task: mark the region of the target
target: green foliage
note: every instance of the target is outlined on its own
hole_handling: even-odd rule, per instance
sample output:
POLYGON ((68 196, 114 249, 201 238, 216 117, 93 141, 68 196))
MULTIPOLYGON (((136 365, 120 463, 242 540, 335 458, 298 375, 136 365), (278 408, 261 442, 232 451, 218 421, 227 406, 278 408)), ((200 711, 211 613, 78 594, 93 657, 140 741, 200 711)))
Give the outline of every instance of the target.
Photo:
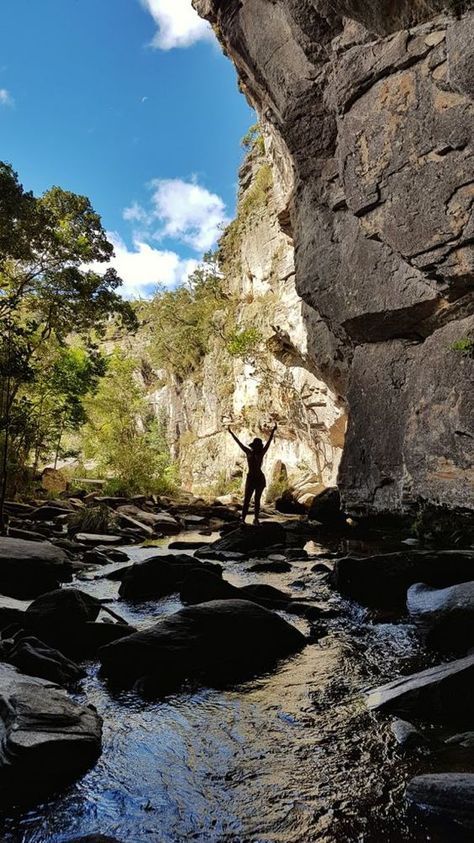
POLYGON ((89 344, 88 363, 67 354, 64 350, 73 331, 86 349, 92 335, 104 334, 111 318, 116 318, 130 330, 137 326, 132 308, 115 293, 121 282, 114 269, 109 268, 102 274, 89 267, 109 262, 114 251, 88 198, 54 187, 39 198, 24 190, 11 166, 0 161, 0 433, 2 456, 0 468, 0 529, 2 525, 2 503, 6 489, 6 476, 15 461, 19 471, 33 449, 36 464, 49 436, 58 441, 59 429, 79 424, 84 418, 80 402, 94 380, 94 351, 89 344), (53 398, 54 389, 59 389, 58 398, 53 398), (15 451, 14 462, 9 451, 15 451), (48 424, 50 429, 47 437, 45 431, 48 424))
POLYGON ((474 339, 467 337, 463 337, 456 341, 452 344, 451 349, 461 354, 462 356, 474 358, 474 339))
POLYGON ((222 280, 218 272, 213 256, 208 255, 206 260, 190 277, 186 283, 173 290, 160 290, 151 301, 140 303, 138 312, 148 338, 147 351, 154 367, 165 370, 183 380, 196 371, 210 347, 210 341, 215 333, 214 319, 216 312, 227 300, 222 288, 222 280))
POLYGON ((109 479, 109 494, 113 483, 116 489, 129 495, 139 493, 161 493, 172 490, 177 482, 176 469, 172 462, 168 447, 164 420, 153 416, 141 385, 136 376, 137 362, 116 350, 108 361, 107 374, 102 380, 96 393, 87 403, 88 421, 81 433, 84 455, 96 462, 99 475, 109 479))
POLYGON ((283 493, 289 489, 288 481, 288 477, 281 477, 272 480, 267 488, 266 493, 265 499, 267 503, 272 503, 276 500, 283 495, 283 493))
POLYGON ((234 357, 239 357, 246 359, 254 357, 257 352, 262 341, 262 336, 259 330, 255 326, 231 332, 227 340, 226 349, 229 354, 234 357))
POLYGON ((242 491, 242 478, 229 478, 225 471, 220 471, 217 476, 215 483, 211 490, 211 495, 215 497, 220 497, 226 495, 239 495, 242 491))
POLYGON ((264 141, 261 132, 261 128, 259 122, 250 127, 246 133, 242 138, 240 144, 245 150, 249 151, 255 148, 262 154, 264 151, 264 141))

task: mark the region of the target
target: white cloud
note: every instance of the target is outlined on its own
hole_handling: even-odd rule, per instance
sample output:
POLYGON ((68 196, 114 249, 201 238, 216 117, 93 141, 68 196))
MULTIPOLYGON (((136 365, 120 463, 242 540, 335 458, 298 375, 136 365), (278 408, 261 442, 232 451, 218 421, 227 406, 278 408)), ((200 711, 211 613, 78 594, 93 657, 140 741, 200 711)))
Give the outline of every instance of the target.
POLYGON ((141 0, 143 6, 152 16, 159 28, 152 41, 152 46, 163 50, 167 50, 178 47, 187 47, 201 40, 208 40, 214 37, 212 29, 208 23, 200 18, 192 6, 191 0, 141 0))
MULTIPOLYGON (((160 285, 171 288, 184 281, 198 267, 198 261, 193 259, 182 259, 174 251, 160 250, 156 249, 144 242, 135 239, 132 249, 128 249, 121 237, 115 233, 107 232, 108 239, 114 245, 115 256, 108 265, 114 267, 124 283, 117 291, 125 298, 130 299, 150 295, 156 286, 160 285)), ((101 273, 104 271, 104 264, 98 264, 89 267, 101 273)))
POLYGON ((0 105, 11 106, 15 103, 9 91, 4 88, 0 88, 0 105))
POLYGON ((153 224, 159 223, 159 228, 151 234, 156 239, 167 237, 186 243, 196 251, 202 253, 212 248, 216 243, 229 219, 226 215, 224 202, 220 197, 194 182, 186 182, 180 179, 159 179, 152 181, 151 186, 153 190, 150 210, 145 209, 135 202, 123 211, 124 219, 140 224, 150 230, 153 224))

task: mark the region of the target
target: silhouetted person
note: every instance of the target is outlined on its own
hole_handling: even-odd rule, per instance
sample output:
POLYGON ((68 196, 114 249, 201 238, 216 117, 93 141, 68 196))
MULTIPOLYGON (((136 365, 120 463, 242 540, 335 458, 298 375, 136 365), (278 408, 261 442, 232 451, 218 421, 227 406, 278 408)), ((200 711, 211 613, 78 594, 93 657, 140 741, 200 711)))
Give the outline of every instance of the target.
POLYGON ((248 447, 242 443, 228 426, 228 430, 236 442, 246 455, 248 466, 248 474, 246 479, 244 500, 242 512, 242 520, 245 524, 252 496, 255 492, 254 507, 255 505, 254 519, 254 524, 259 525, 259 517, 261 497, 266 484, 266 479, 261 467, 265 455, 273 439, 277 427, 276 423, 265 445, 260 438, 255 438, 248 447))

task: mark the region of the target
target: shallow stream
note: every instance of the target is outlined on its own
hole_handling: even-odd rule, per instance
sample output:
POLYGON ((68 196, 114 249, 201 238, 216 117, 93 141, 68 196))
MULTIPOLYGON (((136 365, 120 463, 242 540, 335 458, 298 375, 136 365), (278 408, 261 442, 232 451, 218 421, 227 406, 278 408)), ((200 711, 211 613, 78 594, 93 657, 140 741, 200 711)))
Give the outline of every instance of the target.
MULTIPOLYGON (((227 563, 225 576, 235 585, 261 581, 290 590, 297 599, 312 600, 341 612, 339 616, 325 623, 327 633, 294 657, 283 660, 273 672, 227 690, 190 689, 156 702, 144 701, 133 692, 111 694, 98 673, 98 662, 87 663, 88 674, 76 697, 94 704, 104 719, 103 753, 94 767, 73 786, 26 811, 12 810, 0 822, 0 836, 4 843, 61 843, 77 836, 95 833, 107 834, 127 843, 177 843, 181 841, 259 843, 308 843, 312 841, 364 841, 368 843, 468 840, 459 832, 425 825, 423 821, 405 813, 403 794, 407 776, 444 766, 441 761, 416 756, 407 762, 396 748, 389 729, 389 718, 369 714, 365 709, 362 691, 428 664, 412 627, 406 623, 371 623, 362 609, 338 599, 316 574, 309 573, 315 560, 294 563, 291 574, 250 574, 247 563, 227 563)), ((181 608, 178 598, 135 604, 117 602, 118 583, 102 579, 81 580, 74 584, 94 595, 112 600, 112 607, 133 624, 141 628, 160 615, 181 608)), ((125 548, 133 561, 168 551, 164 548, 125 548)), ((287 615, 288 620, 308 632, 306 622, 287 615)), ((312 543, 309 550, 324 557, 326 549, 312 543)), ((195 535, 188 533, 174 538, 195 539, 195 535)))

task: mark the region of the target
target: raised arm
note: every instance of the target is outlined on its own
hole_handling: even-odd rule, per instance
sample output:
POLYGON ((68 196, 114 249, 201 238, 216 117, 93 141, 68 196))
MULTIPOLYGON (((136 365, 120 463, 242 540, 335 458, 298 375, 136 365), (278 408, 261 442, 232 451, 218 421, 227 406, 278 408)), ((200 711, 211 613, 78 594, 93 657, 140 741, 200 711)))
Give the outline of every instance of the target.
POLYGON ((269 437, 266 444, 265 445, 263 451, 264 455, 268 450, 270 445, 274 437, 277 427, 277 425, 275 424, 269 437))
POLYGON ((231 429, 232 428, 228 427, 228 431, 231 435, 240 448, 247 454, 250 453, 251 449, 245 446, 238 438, 231 429))

